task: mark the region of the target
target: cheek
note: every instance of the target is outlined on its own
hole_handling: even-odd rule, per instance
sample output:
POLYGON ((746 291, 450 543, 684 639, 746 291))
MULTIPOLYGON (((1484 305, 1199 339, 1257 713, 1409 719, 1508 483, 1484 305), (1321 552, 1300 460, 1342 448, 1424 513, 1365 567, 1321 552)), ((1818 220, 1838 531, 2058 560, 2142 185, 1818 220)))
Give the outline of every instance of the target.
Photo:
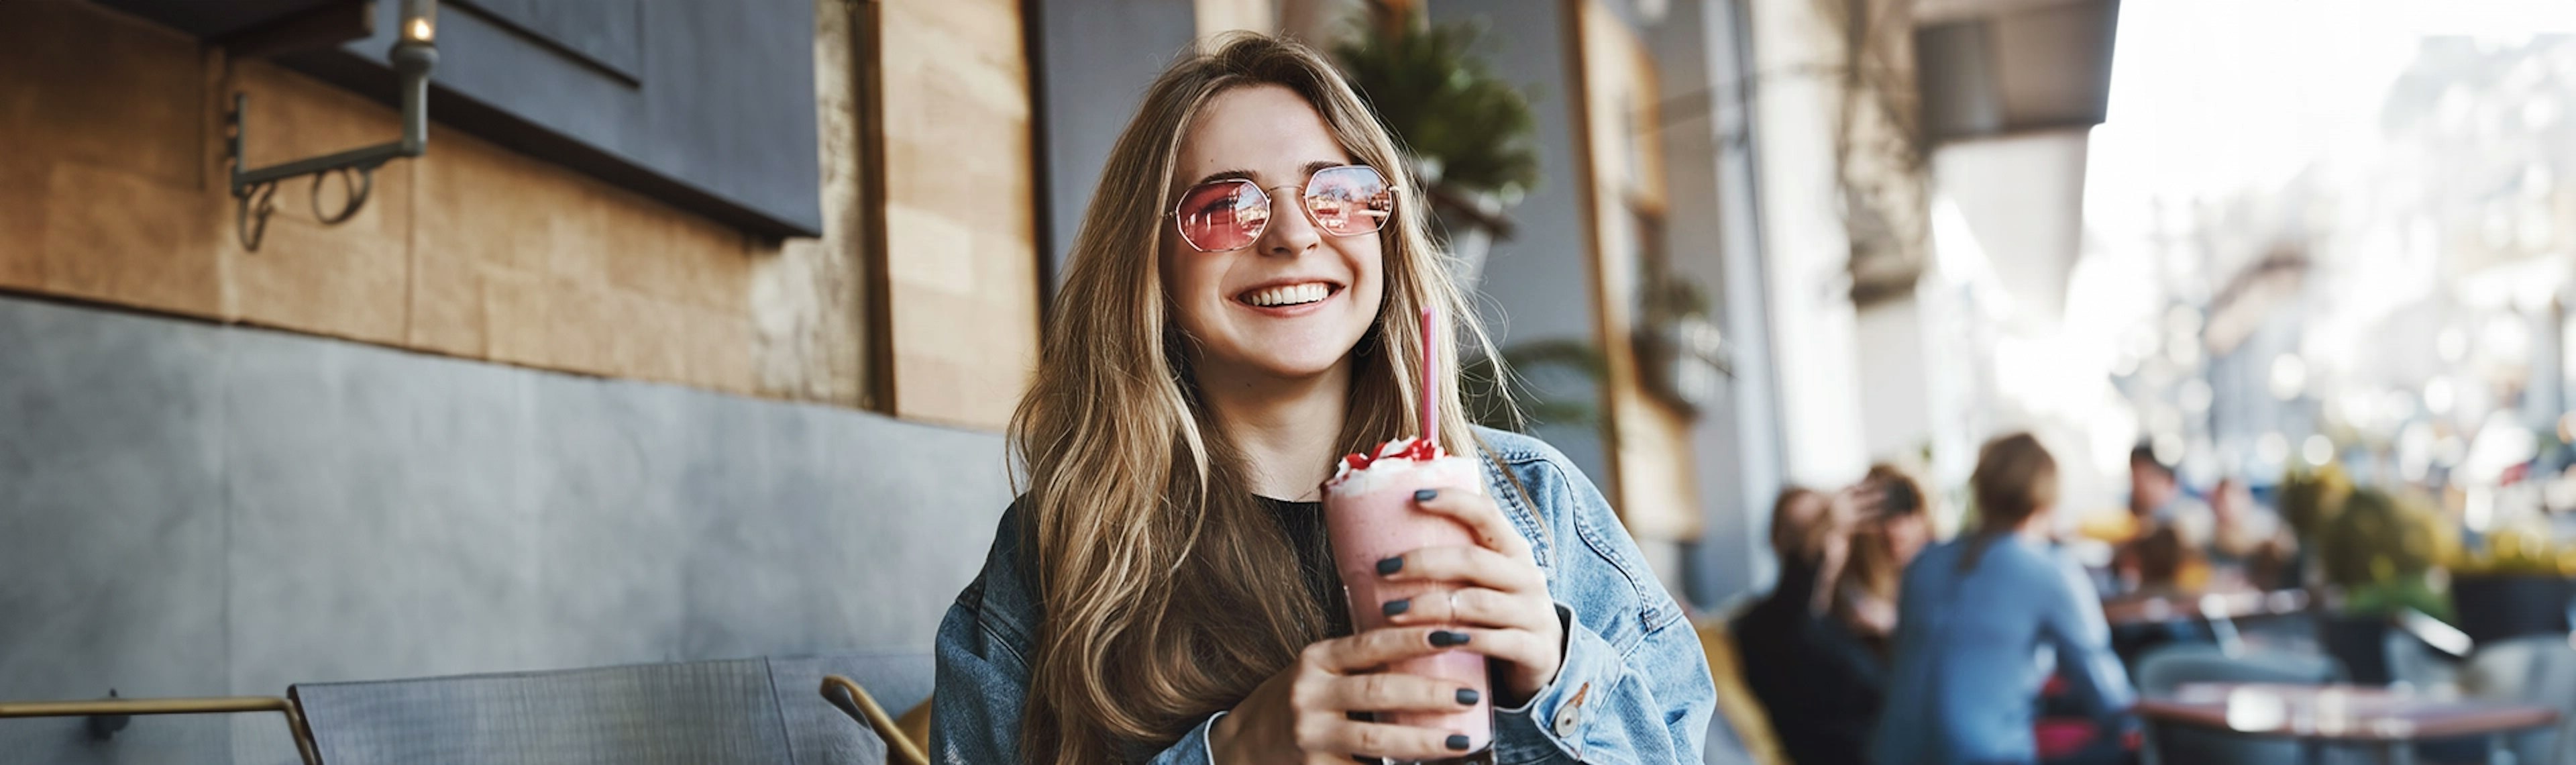
POLYGON ((1174 252, 1167 248, 1157 265, 1167 300, 1175 312, 1175 318, 1185 330, 1197 330, 1204 326, 1208 297, 1215 289, 1216 271, 1206 257, 1196 252, 1174 252))
POLYGON ((1387 288, 1385 255, 1390 249, 1375 235, 1349 238, 1350 244, 1339 249, 1353 280, 1353 287, 1364 291, 1356 294, 1358 306, 1374 314, 1383 302, 1387 288))

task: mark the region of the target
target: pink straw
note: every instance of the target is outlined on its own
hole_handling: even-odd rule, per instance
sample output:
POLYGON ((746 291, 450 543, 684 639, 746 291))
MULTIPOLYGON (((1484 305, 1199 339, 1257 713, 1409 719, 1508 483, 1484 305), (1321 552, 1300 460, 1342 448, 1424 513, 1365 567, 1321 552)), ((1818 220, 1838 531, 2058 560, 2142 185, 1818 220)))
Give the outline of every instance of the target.
POLYGON ((1422 345, 1422 384, 1420 398, 1420 431, 1427 443, 1437 446, 1437 430, 1435 366, 1436 310, 1427 306, 1421 313, 1422 345))

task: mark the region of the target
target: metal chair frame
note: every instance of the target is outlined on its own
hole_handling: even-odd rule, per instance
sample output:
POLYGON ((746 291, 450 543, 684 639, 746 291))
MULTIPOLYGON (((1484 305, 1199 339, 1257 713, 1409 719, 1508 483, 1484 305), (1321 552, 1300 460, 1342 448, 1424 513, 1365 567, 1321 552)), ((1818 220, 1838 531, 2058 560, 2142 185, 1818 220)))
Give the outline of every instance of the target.
MULTIPOLYGON (((93 731, 112 731, 121 726, 124 717, 139 715, 179 715, 277 712, 286 718, 300 758, 305 765, 323 765, 311 731, 297 702, 289 698, 252 696, 150 699, 109 699, 86 701, 0 702, 0 719, 60 717, 92 717, 93 731)), ((110 734, 98 733, 102 738, 110 734)))

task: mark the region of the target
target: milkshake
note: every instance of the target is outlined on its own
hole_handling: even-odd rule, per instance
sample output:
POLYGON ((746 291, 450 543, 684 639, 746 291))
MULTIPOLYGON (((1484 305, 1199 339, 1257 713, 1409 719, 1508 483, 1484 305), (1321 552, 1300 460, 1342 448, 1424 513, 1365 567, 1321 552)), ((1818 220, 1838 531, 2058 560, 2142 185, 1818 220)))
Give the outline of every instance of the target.
MULTIPOLYGON (((1476 543, 1465 525, 1415 507, 1414 493, 1421 488, 1482 493, 1485 486, 1479 464, 1470 458, 1446 456, 1431 441, 1407 438, 1385 443, 1373 453, 1347 455, 1325 487, 1324 511, 1337 568, 1344 583, 1353 627, 1361 633, 1387 624, 1382 604, 1398 599, 1436 600, 1447 596, 1453 584, 1421 581, 1388 582, 1375 571, 1378 561, 1430 546, 1468 546, 1476 543)), ((1378 722, 1423 727, 1469 737, 1467 753, 1424 763, 1491 763, 1492 708, 1486 657, 1455 649, 1389 665, 1388 671, 1416 675, 1478 691, 1478 702, 1454 712, 1390 712, 1371 715, 1378 722)))

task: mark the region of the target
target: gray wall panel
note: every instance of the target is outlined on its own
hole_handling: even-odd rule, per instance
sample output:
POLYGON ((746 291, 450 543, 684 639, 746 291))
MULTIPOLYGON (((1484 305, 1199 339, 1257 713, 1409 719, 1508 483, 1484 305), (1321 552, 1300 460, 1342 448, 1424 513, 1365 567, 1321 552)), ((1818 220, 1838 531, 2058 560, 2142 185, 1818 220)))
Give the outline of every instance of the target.
MULTIPOLYGON (((220 695, 225 688, 223 583, 225 520, 220 512, 221 456, 215 440, 222 417, 215 404, 222 355, 212 338, 121 317, 102 323, 70 311, 12 312, 0 312, 0 413, 0 698, 99 698, 113 688, 123 695, 220 695)), ((185 752, 224 750, 229 732, 223 720, 213 718, 134 726, 133 739, 143 751, 123 756, 90 744, 79 720, 0 721, 0 760, 55 763, 177 762, 185 752)))
POLYGON ((1030 2, 1024 6, 1036 15, 1028 22, 1038 26, 1041 125, 1045 171, 1044 202, 1048 226, 1046 259, 1049 295, 1059 285, 1084 213, 1091 201, 1116 138, 1134 116, 1149 85, 1169 63, 1190 50, 1196 34, 1196 10, 1189 0, 1092 0, 1084 3, 1030 2))
MULTIPOLYGON (((937 619, 976 571, 1009 495, 1000 435, 913 424, 850 410, 749 399, 675 387, 568 376, 323 339, 0 297, 0 699, 95 698, 112 686, 129 695, 281 694, 289 683, 750 656, 896 651, 925 664, 937 619)), ((0 761, 138 762, 283 761, 283 724, 255 714, 225 719, 139 718, 114 743, 92 744, 68 721, 0 722, 0 761)))
POLYGON ((510 449, 522 436, 524 419, 511 370, 458 363, 423 364, 423 357, 268 333, 226 332, 224 505, 233 522, 230 555, 232 693, 271 694, 294 682, 447 674, 530 666, 532 632, 510 628, 536 620, 534 528, 516 490, 522 466, 510 449))

